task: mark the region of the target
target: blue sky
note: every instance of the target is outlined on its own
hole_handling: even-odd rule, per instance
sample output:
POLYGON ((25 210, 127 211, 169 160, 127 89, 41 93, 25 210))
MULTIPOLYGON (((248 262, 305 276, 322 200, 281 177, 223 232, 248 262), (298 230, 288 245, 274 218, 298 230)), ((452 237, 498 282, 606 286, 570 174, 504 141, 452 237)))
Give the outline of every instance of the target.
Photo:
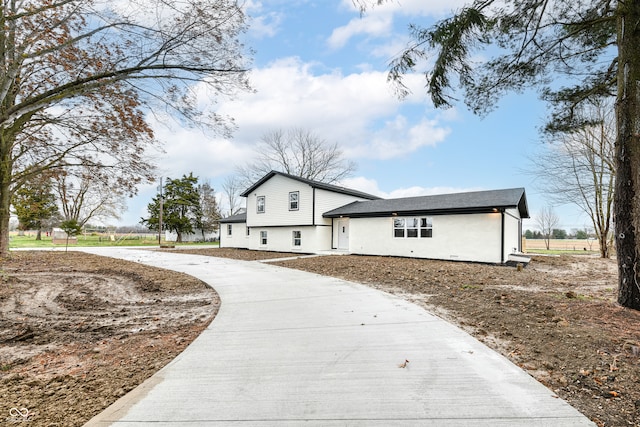
MULTIPOLYGON (((510 95, 502 100, 496 110, 485 118, 474 116, 461 104, 447 110, 434 110, 424 90, 423 75, 408 76, 406 82, 414 92, 403 101, 398 100, 386 80, 389 62, 408 41, 408 23, 413 22, 427 26, 464 2, 448 0, 405 0, 392 2, 360 16, 350 0, 271 0, 246 2, 250 28, 245 41, 255 52, 250 80, 257 92, 242 95, 233 100, 219 100, 218 112, 234 116, 238 129, 231 140, 210 137, 198 130, 154 125, 157 138, 163 142, 165 152, 158 157, 159 175, 176 178, 192 172, 202 180, 207 180, 220 192, 224 178, 234 173, 235 168, 251 161, 256 144, 264 134, 278 129, 303 128, 330 142, 337 142, 347 157, 358 164, 357 172, 342 185, 386 197, 398 197, 474 190, 525 187, 532 217, 548 202, 537 192, 532 177, 525 171, 531 167, 527 158, 540 148, 538 129, 545 117, 546 107, 531 93, 510 95)), ((118 222, 122 224, 136 224, 146 213, 146 205, 155 193, 155 185, 140 186, 139 195, 128 201, 129 208, 118 222)), ((563 229, 584 228, 588 219, 575 208, 555 206, 563 229)), ((535 229, 534 219, 525 221, 525 228, 535 229)))

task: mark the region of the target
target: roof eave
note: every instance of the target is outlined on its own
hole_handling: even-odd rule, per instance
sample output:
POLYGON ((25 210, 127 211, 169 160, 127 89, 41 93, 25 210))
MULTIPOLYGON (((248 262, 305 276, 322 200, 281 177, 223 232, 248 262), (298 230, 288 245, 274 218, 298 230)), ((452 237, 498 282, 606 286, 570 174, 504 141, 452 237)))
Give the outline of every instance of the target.
POLYGON ((340 212, 332 213, 330 211, 322 215, 323 217, 330 218, 337 218, 341 217, 358 218, 388 217, 401 216, 442 215, 480 214, 481 213, 495 213, 499 212, 503 209, 513 208, 517 208, 517 206, 491 206, 489 207, 457 208, 446 209, 418 210, 402 210, 367 212, 354 212, 350 213, 346 212, 340 212))
POLYGON ((313 188, 317 188, 341 194, 344 194, 369 200, 378 200, 382 198, 355 190, 315 181, 289 174, 272 170, 246 190, 239 195, 242 197, 248 197, 254 190, 273 177, 273 176, 278 175, 289 178, 308 185, 313 188))

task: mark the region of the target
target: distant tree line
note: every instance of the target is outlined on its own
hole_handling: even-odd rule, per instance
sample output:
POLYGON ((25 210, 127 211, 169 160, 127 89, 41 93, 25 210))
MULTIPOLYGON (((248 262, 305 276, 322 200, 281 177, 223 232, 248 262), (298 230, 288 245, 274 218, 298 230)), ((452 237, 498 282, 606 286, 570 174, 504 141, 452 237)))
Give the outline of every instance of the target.
MULTIPOLYGON (((549 237, 552 239, 577 239, 582 240, 587 239, 593 237, 593 233, 590 233, 586 230, 573 229, 570 233, 563 229, 553 228, 549 237)), ((548 237, 540 231, 536 230, 531 230, 527 229, 523 234, 524 237, 528 239, 544 239, 548 237)))

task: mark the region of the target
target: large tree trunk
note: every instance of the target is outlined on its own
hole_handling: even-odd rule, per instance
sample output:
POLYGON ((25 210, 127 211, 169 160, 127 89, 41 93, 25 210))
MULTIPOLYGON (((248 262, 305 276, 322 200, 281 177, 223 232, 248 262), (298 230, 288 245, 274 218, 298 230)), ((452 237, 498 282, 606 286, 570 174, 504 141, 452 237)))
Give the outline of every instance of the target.
POLYGON ((11 193, 11 178, 12 172, 11 149, 12 145, 5 132, 0 132, 0 259, 5 258, 9 256, 9 229, 10 215, 11 193))
POLYGON ((10 217, 9 206, 9 202, 5 202, 5 198, 9 197, 8 196, 9 190, 4 188, 0 184, 0 259, 7 258, 9 255, 9 225, 10 217))
POLYGON ((617 119, 616 159, 617 171, 614 209, 615 221, 616 244, 619 274, 618 302, 623 306, 640 310, 640 248, 640 243, 637 239, 636 230, 640 229, 640 114, 640 92, 637 86, 640 82, 640 0, 631 0, 618 3, 618 96, 616 109, 617 119))

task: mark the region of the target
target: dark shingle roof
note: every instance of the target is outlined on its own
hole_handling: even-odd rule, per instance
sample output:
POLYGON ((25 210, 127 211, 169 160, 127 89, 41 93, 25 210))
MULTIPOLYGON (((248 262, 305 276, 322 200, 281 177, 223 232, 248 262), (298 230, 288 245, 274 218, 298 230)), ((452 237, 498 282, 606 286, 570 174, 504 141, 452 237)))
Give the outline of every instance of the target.
POLYGON ((246 212, 245 212, 233 215, 220 219, 220 223, 242 223, 246 222, 246 212))
POLYGON ((399 215, 470 213, 490 212, 494 209, 511 208, 517 207, 522 218, 529 218, 529 215, 524 188, 472 192, 438 195, 355 202, 327 212, 323 214, 324 217, 333 218, 342 216, 349 217, 367 217, 399 215))
POLYGON ((324 183, 276 171, 271 171, 241 194, 242 197, 246 197, 258 187, 271 178, 276 175, 278 175, 293 179, 306 184, 314 188, 318 188, 334 192, 353 196, 370 200, 375 200, 380 199, 380 197, 343 187, 324 183))

